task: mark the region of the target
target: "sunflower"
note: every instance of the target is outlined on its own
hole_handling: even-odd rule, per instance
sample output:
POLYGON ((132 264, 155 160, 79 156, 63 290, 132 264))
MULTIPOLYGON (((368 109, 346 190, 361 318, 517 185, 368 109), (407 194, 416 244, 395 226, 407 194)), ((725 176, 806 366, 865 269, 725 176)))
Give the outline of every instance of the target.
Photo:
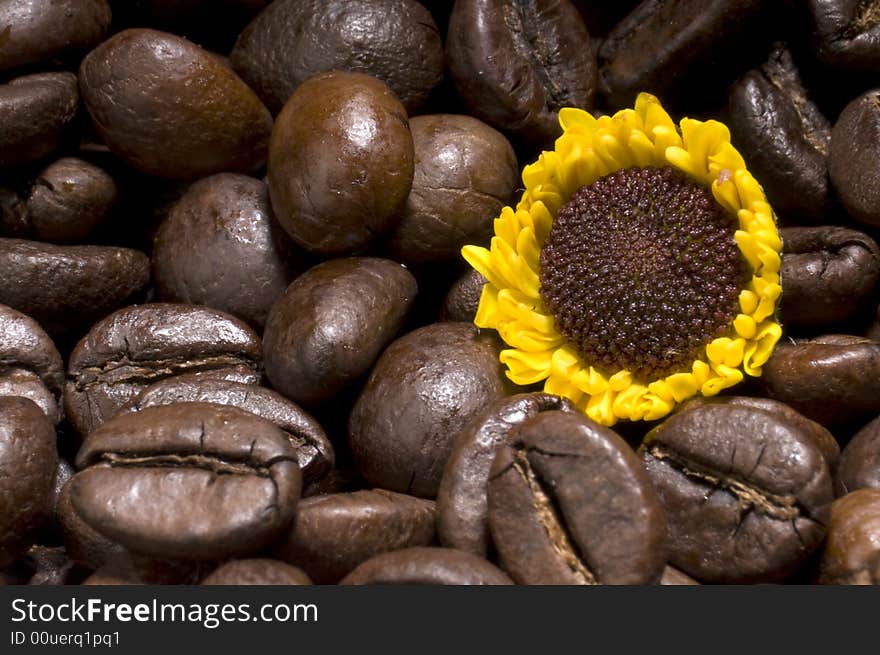
POLYGON ((581 109, 565 108, 558 113, 563 132, 552 152, 546 151, 522 172, 525 190, 516 208, 505 207, 495 220, 490 249, 468 245, 461 250, 465 259, 486 278, 475 320, 477 327, 496 329, 508 347, 499 354, 510 379, 521 386, 544 382, 544 391, 569 398, 588 416, 602 425, 663 418, 679 403, 697 394, 711 396, 742 381, 745 374, 757 377, 782 333, 774 314, 782 291, 779 278, 781 242, 774 215, 763 191, 730 141, 729 129, 720 122, 682 119, 678 128, 655 97, 642 92, 632 108, 598 119, 581 109))

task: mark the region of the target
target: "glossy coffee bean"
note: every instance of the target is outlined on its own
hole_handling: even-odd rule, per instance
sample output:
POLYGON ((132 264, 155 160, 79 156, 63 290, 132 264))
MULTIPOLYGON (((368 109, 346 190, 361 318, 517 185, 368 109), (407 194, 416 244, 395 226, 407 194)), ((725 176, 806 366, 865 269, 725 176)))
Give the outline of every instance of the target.
POLYGON ((0 125, 0 172, 7 172, 14 168, 31 164, 50 154, 59 147, 78 110, 79 95, 76 77, 70 73, 39 73, 16 78, 5 84, 0 84, 0 116, 4 117, 0 125))
POLYGON ((437 497, 437 530, 439 539, 444 546, 470 552, 486 557, 490 549, 490 538, 488 520, 488 486, 490 469, 498 451, 512 440, 521 427, 543 412, 552 411, 574 412, 575 408, 570 402, 559 397, 542 393, 512 395, 493 403, 477 416, 471 422, 456 438, 442 477, 437 497))
POLYGON ((204 585, 247 585, 251 586, 280 585, 311 585, 311 580, 303 571, 280 561, 268 559, 247 559, 228 562, 217 568, 200 583, 204 585))
POLYGON ((786 403, 806 416, 827 426, 862 420, 866 417, 880 413, 880 342, 848 335, 828 335, 799 343, 779 343, 763 369, 762 382, 771 397, 786 403))
POLYGON ((385 82, 402 102, 408 112, 418 109, 441 79, 443 71, 443 53, 440 35, 431 15, 420 3, 409 0, 278 0, 265 9, 241 34, 230 56, 233 67, 263 99, 273 112, 279 111, 298 86, 314 75, 333 70, 368 74, 385 82))
POLYGON ((270 113, 245 83, 211 54, 188 41, 172 34, 146 29, 130 29, 116 34, 96 48, 83 60, 80 70, 80 86, 85 104, 102 139, 111 150, 135 168, 156 176, 178 179, 194 179, 222 171, 250 172, 265 164, 272 122, 270 113))
POLYGON ((260 367, 260 341, 256 334, 243 322, 229 315, 212 309, 189 305, 163 304, 148 304, 119 310, 97 323, 77 345, 70 356, 64 395, 65 410, 68 418, 80 435, 85 436, 112 416, 126 403, 132 400, 153 382, 179 374, 198 372, 218 378, 255 373, 260 367))
POLYGON ((187 403, 149 408, 141 412, 119 415, 91 433, 77 456, 78 474, 69 482, 71 504, 82 519, 94 529, 135 552, 155 557, 208 560, 242 556, 257 552, 287 527, 293 518, 302 482, 295 452, 283 432, 269 422, 236 408, 202 403, 187 403))
POLYGON ((880 64, 880 23, 875 3, 856 0, 807 0, 805 4, 809 11, 812 19, 816 49, 819 60, 827 65, 841 70, 857 72, 876 73, 880 64))
POLYGON ((110 26, 111 10, 108 0, 30 0, 26 2, 7 1, 0 4, 0 71, 85 52, 102 40, 110 26))
POLYGON ((844 585, 880 585, 880 489, 858 489, 835 501, 832 506, 827 538, 820 565, 819 583, 844 585))
POLYGON ((414 276, 394 261, 376 258, 347 258, 329 261, 314 267, 295 280, 271 309, 264 333, 263 350, 267 376, 276 390, 298 402, 312 404, 328 400, 368 372, 384 347, 395 337, 416 297, 417 285, 414 276))
POLYGON ((782 414, 747 406, 708 404, 682 410, 648 433, 639 451, 643 462, 665 509, 668 523, 669 562, 700 581, 715 583, 778 582, 797 571, 822 544, 832 498, 832 484, 829 468, 813 437, 798 422, 790 421, 782 414))
POLYGON ((788 50, 777 47, 764 65, 743 75, 731 89, 728 101, 727 114, 733 142, 745 158, 750 170, 761 183, 772 206, 786 224, 821 223, 829 214, 831 207, 827 161, 832 126, 808 96, 788 50))
POLYGON ((149 386, 132 401, 122 407, 118 413, 139 412, 151 407, 181 403, 199 402, 233 406, 270 421, 285 433, 296 453, 297 462, 302 472, 304 484, 314 483, 326 475, 333 467, 335 460, 334 449, 320 424, 300 407, 271 389, 229 380, 206 378, 190 374, 183 374, 159 381, 149 386))
POLYGON ((0 397, 0 569, 8 566, 30 547, 51 502, 53 482, 57 465, 54 428, 38 406, 26 398, 0 397))
POLYGON ((51 334, 76 334, 95 321, 131 301, 146 287, 149 277, 149 259, 142 253, 131 249, 107 246, 59 246, 40 242, 14 239, 0 239, 0 269, 5 273, 0 279, 0 301, 34 318, 51 334))
POLYGON ((832 183, 842 204, 852 217, 864 223, 875 227, 880 226, 880 90, 875 89, 853 100, 844 108, 833 128, 829 158, 829 171, 832 183))
POLYGON ((596 88, 596 63, 586 26, 570 0, 541 0, 523 3, 506 0, 456 0, 450 19, 446 44, 446 55, 450 73, 458 92, 471 114, 498 129, 515 134, 536 145, 549 145, 561 133, 557 113, 561 107, 591 108, 596 88))
POLYGON ((454 282, 445 297, 437 320, 448 321, 473 322, 478 308, 479 302, 486 279, 476 270, 470 269, 454 282))
POLYGON ((880 489, 880 416, 861 429, 847 444, 841 454, 840 465, 835 478, 835 490, 837 496, 841 496, 861 488, 873 488, 880 489))
POLYGON ((415 164, 413 185, 400 221, 390 236, 389 246, 394 258, 408 264, 419 264, 456 259, 460 256, 461 247, 468 244, 488 245, 493 232, 493 220, 510 201, 520 180, 516 157, 510 144, 504 136, 481 121, 462 115, 428 115, 413 118, 410 122, 415 151, 415 164))
POLYGON ((502 568, 519 584, 644 584, 658 581, 666 563, 666 524, 661 504, 635 453, 616 433, 573 412, 546 411, 523 423, 511 443, 500 447, 490 470, 488 486, 488 522, 502 568))
POLYGON ((405 548, 430 545, 434 537, 435 510, 433 502, 380 489, 322 495, 304 499, 297 506, 297 515, 291 530, 277 542, 274 548, 275 556, 302 569, 318 584, 334 584, 365 561, 377 555, 405 548))
POLYGON ((438 323, 418 329, 393 342, 378 360, 350 415, 348 430, 350 447, 359 470, 366 480, 375 486, 428 498, 436 496, 443 470, 458 433, 489 404, 506 394, 506 385, 499 364, 495 341, 471 325, 463 323, 438 323))
POLYGON ((331 72, 312 77, 297 88, 277 118, 270 143, 268 175, 272 206, 281 225, 295 241, 308 250, 325 255, 353 253, 364 248, 378 235, 390 229, 399 218, 412 185, 413 175, 413 144, 405 110, 388 86, 378 79, 362 74, 331 72))
POLYGON ((343 579, 339 584, 354 585, 381 584, 436 585, 509 585, 513 584, 509 577, 502 571, 481 557, 466 552, 442 548, 417 547, 405 549, 379 555, 365 562, 343 579))
POLYGON ((880 249, 871 237, 859 231, 838 227, 817 227, 813 228, 782 228, 781 235, 783 242, 781 276, 785 291, 780 308, 780 317, 783 324, 789 327, 800 326, 820 327, 832 325, 854 317, 873 295, 880 279, 880 249))
POLYGON ((154 243, 152 262, 159 297, 162 301, 204 304, 239 317, 260 328, 264 325, 269 309, 294 277, 296 262, 290 260, 296 256, 287 243, 287 237, 273 219, 266 184, 244 175, 225 173, 206 178, 193 184, 172 208, 159 228, 154 243))

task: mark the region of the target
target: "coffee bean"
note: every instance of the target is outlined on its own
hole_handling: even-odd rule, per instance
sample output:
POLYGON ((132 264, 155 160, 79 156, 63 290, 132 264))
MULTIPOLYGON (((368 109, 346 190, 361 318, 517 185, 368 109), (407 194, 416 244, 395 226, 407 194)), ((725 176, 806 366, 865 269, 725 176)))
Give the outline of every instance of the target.
POLYGON ((153 382, 182 373, 200 372, 218 378, 251 374, 259 370, 260 354, 260 341, 256 334, 243 322, 229 315, 212 309, 189 305, 161 304, 148 304, 130 307, 117 311, 95 325, 77 345, 70 356, 64 395, 64 404, 67 417, 80 435, 86 435, 116 413, 121 406, 130 401, 153 382))
POLYGON ((843 206, 852 217, 874 227, 880 226, 880 90, 872 90, 850 102, 844 109, 834 126, 832 133, 828 166, 831 180, 843 206))
POLYGON ((808 0, 805 4, 812 18, 818 58, 824 63, 835 68, 848 71, 875 73, 880 65, 880 16, 876 3, 847 0, 808 0))
POLYGON ((446 55, 450 73, 460 96, 472 114, 495 128, 509 132, 539 146, 548 146, 561 134, 557 112, 564 107, 591 109, 596 88, 596 60, 590 45, 590 36, 576 8, 567 0, 538 0, 531 2, 484 0, 457 0, 451 13, 446 44, 446 55))
POLYGON ((492 465, 488 486, 488 521, 502 568, 519 584, 644 584, 658 581, 666 563, 666 525, 661 505, 635 453, 612 431, 576 414, 548 410, 523 423, 511 443, 500 447, 492 465))
POLYGON ((274 112, 279 111, 298 86, 314 75, 333 70, 368 74, 385 82, 402 102, 408 113, 421 107, 432 89, 441 81, 443 69, 443 51, 439 32, 429 12, 413 0, 277 0, 261 13, 241 34, 231 54, 232 65, 274 112))
POLYGON ((277 119, 270 143, 268 178, 273 209, 281 225, 295 241, 308 250, 325 255, 353 253, 364 248, 379 234, 391 228, 398 219, 411 188, 413 177, 413 144, 405 110, 389 88, 377 79, 363 74, 331 72, 316 76, 301 84, 289 99, 277 119))
POLYGON ((812 437, 796 421, 790 421, 782 414, 747 406, 709 404, 683 409, 647 434, 639 452, 665 509, 668 523, 669 562, 698 580, 713 583, 779 582, 796 571, 820 547, 828 520, 832 491, 832 482, 827 463, 812 437))
POLYGON ((488 490, 489 472, 498 450, 508 444, 522 426, 543 412, 552 411, 574 412, 575 408, 569 401, 549 394, 535 393, 514 395, 497 401, 486 407, 457 437, 445 467, 437 496, 437 533, 443 545, 487 557, 490 547, 488 516, 488 490))
POLYGON ((267 376, 275 388, 297 402, 312 404, 328 400, 340 392, 368 371, 384 348, 397 334, 416 296, 417 286, 415 279, 405 268, 389 260, 374 258, 348 258, 329 261, 314 267, 295 280, 271 309, 264 334, 263 350, 267 376))
POLYGON ((201 585, 261 585, 308 585, 312 584, 308 576, 301 570, 279 561, 268 559, 248 559, 228 562, 219 567, 202 581, 201 585))
POLYGON ((391 234, 389 246, 394 258, 408 264, 421 264, 459 258, 461 247, 468 244, 488 245, 492 234, 493 220, 511 200, 519 179, 516 157, 510 144, 504 136, 484 123, 468 116, 452 115, 415 116, 410 122, 415 151, 415 164, 413 185, 400 222, 391 234))
POLYGON ((111 150, 135 168, 153 175, 177 179, 194 179, 219 172, 250 172, 265 164, 272 121, 269 112, 243 81, 206 51, 175 35, 147 29, 132 29, 118 33, 92 51, 83 61, 80 70, 80 86, 85 104, 101 137, 111 150))
POLYGON ((844 448, 841 455, 840 464, 835 480, 835 490, 838 497, 861 488, 875 488, 880 489, 880 416, 870 422, 855 435, 844 448))
POLYGON ((484 559, 467 552, 441 548, 417 547, 381 554, 365 562, 343 579, 339 584, 354 585, 378 584, 382 585, 397 584, 420 585, 509 585, 514 584, 506 574, 484 559))
POLYGON ((428 498, 436 496, 443 470, 458 433, 490 403, 505 395, 506 387, 500 368, 495 341, 471 325, 460 323, 439 323, 418 329, 392 343, 378 360, 352 411, 349 421, 349 441, 355 461, 362 475, 375 486, 428 498))
POLYGON ((201 560, 223 559, 255 553, 274 539, 293 519, 302 480, 294 451, 284 433, 267 421, 233 407, 200 403, 184 403, 149 408, 140 412, 119 415, 91 433, 78 454, 76 464, 81 470, 70 482, 70 498, 76 512, 88 525, 132 551, 155 557, 201 560))
POLYGON ((826 542, 820 565, 819 584, 843 584, 880 585, 880 489, 857 489, 834 502, 831 507, 831 515, 826 542))
POLYGON ((487 280, 477 271, 472 268, 456 280, 445 296, 438 320, 444 321, 474 322, 483 288, 487 280))
POLYGON ((292 529, 275 544, 275 556, 304 570, 316 584, 334 584, 365 561, 379 554, 411 547, 430 545, 434 537, 435 510, 433 502, 384 490, 377 489, 317 496, 302 500, 297 507, 297 514, 292 529))
POLYGON ((784 290, 779 314, 784 325, 819 327, 832 325, 854 317, 873 295, 880 279, 880 249, 871 237, 859 231, 838 227, 817 227, 813 228, 782 228, 781 233, 783 244, 782 264, 780 273, 784 290))
POLYGON ((13 562, 33 544, 32 540, 46 515, 51 502, 53 482, 57 464, 57 454, 55 446, 55 432, 52 425, 37 405, 25 398, 9 397, 0 397, 0 496, 2 503, 0 514, 0 568, 4 568, 13 562))

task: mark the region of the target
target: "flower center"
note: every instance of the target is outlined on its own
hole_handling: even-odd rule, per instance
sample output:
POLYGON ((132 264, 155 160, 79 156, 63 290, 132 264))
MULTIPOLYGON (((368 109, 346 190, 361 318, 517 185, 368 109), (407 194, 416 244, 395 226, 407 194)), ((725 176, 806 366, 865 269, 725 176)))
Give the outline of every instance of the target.
POLYGON ((692 181, 675 168, 624 168, 578 190, 558 213, 541 252, 541 295, 554 317, 556 328, 578 351, 584 361, 607 376, 626 368, 640 381, 647 383, 677 372, 690 372, 693 360, 705 358, 705 345, 727 332, 738 311, 738 295, 747 277, 747 266, 733 237, 738 220, 715 201, 710 190, 692 181))

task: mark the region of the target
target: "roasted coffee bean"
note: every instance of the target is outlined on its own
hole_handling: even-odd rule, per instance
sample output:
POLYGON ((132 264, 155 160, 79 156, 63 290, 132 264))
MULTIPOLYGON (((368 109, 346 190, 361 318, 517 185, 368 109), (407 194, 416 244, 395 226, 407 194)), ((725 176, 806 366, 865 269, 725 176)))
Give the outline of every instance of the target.
POLYGON ((519 180, 516 156, 510 144, 504 136, 484 123, 469 116, 453 115, 429 115, 412 118, 410 122, 415 151, 415 164, 413 185, 400 222, 391 234, 389 246, 394 258, 408 264, 421 264, 455 259, 460 256, 461 247, 468 244, 488 245, 492 234, 493 220, 511 200, 519 180))
POLYGON ((495 340, 466 323, 439 323, 418 329, 392 343, 378 360, 350 415, 349 424, 349 442, 360 473, 375 486, 428 498, 436 496, 443 470, 458 433, 489 404, 506 394, 506 386, 499 364, 495 340))
POLYGON ((831 195, 829 189, 827 159, 832 126, 808 96, 788 50, 777 46, 764 66, 748 72, 730 89, 727 114, 733 142, 745 158, 751 172, 760 180, 770 203, 786 224, 819 223, 826 219, 831 209, 831 195))
POLYGON ((233 406, 270 421, 286 434, 295 451, 298 464, 302 472, 304 484, 317 482, 333 468, 335 460, 334 449, 320 424, 296 404, 272 390, 250 384, 220 379, 206 379, 188 373, 159 381, 146 388, 136 399, 123 406, 118 412, 138 412, 150 407, 180 403, 199 402, 233 406))
POLYGON ((314 267, 295 280, 271 309, 264 333, 263 350, 267 376, 275 388, 294 401, 312 404, 328 400, 368 372, 384 347, 395 337, 416 297, 417 285, 414 277, 404 268, 393 261, 375 258, 349 258, 330 261, 314 267))
POLYGON ((25 194, 21 196, 9 190, 0 189, 0 233, 9 236, 61 243, 81 240, 95 230, 109 215, 117 199, 117 187, 112 177, 100 167, 78 158, 66 157, 52 163, 39 174, 25 194))
POLYGON ((669 562, 700 581, 714 583, 779 582, 798 570, 821 545, 832 499, 832 481, 827 463, 811 435, 781 413, 731 404, 709 404, 683 409, 647 434, 639 452, 665 509, 668 525, 669 562))
POLYGON ((875 488, 880 489, 880 416, 869 423, 856 434, 847 444, 841 454, 840 463, 835 480, 836 495, 841 496, 861 488, 875 488))
POLYGON ((294 450, 284 433, 268 421, 233 407, 203 403, 188 403, 155 407, 115 417, 89 435, 75 461, 80 471, 70 482, 70 498, 75 511, 89 526, 132 551, 154 557, 199 560, 223 559, 257 553, 291 523, 300 493, 301 477, 294 450))
POLYGON ((880 90, 875 89, 851 101, 843 110, 834 126, 832 133, 828 166, 831 180, 843 206, 852 217, 874 227, 880 226, 880 90))
POLYGON ((572 412, 545 411, 523 423, 509 445, 501 445, 491 467, 488 485, 488 522, 501 566, 517 582, 521 584, 642 584, 658 582, 666 563, 666 525, 661 504, 636 455, 626 443, 612 431, 572 412))
POLYGON ((381 584, 379 585, 509 585, 514 584, 505 573, 484 559, 471 553, 443 548, 416 547, 381 554, 365 562, 343 579, 340 584, 355 585, 381 584))
POLYGON ((818 57, 823 63, 838 69, 857 72, 876 73, 880 64, 880 12, 876 3, 871 0, 807 0, 805 4, 811 14, 818 57))
MULTIPOLYGON (((4 173, 16 167, 32 164, 55 151, 61 144, 67 130, 77 113, 79 97, 76 77, 70 73, 41 73, 16 78, 5 84, 0 85, 0 115, 3 119, 0 123, 0 173, 4 173)), ((0 27, 0 45, 4 30, 0 27)))
POLYGON ((441 81, 443 70, 443 51, 439 32, 429 12, 420 3, 410 0, 278 0, 265 9, 241 34, 230 56, 233 67, 274 112, 278 112, 298 86, 314 75, 332 70, 364 73, 385 81, 410 113, 424 104, 430 91, 441 81))
POLYGON ((146 287, 149 277, 149 259, 143 254, 132 249, 104 246, 59 246, 33 241, 14 239, 0 239, 0 269, 5 273, 0 279, 0 301, 36 319, 52 335, 76 334, 99 318, 117 309, 133 299, 146 287))
POLYGON ((0 397, 0 569, 8 566, 32 545, 34 536, 44 520, 52 500, 52 490, 57 464, 57 454, 55 444, 55 432, 52 425, 39 407, 28 399, 15 397, 0 397))
POLYGON ((301 570, 280 561, 268 559, 247 559, 233 561, 223 564, 202 581, 201 585, 261 585, 308 585, 312 584, 308 576, 301 570))
POLYGON ((880 585, 880 489, 858 489, 832 503, 828 533, 820 565, 819 584, 837 584, 880 585))
POLYGON ((782 263, 780 275, 785 289, 780 308, 780 317, 783 325, 816 327, 833 325, 853 317, 875 293, 880 275, 880 249, 871 237, 859 231, 838 227, 816 227, 812 228, 782 228, 781 233, 783 245, 782 263))
POLYGON ((849 335, 829 335, 798 343, 779 343, 763 369, 762 383, 771 397, 786 403, 809 418, 828 426, 856 422, 880 412, 880 342, 849 335))
POLYGON ((699 585, 700 583, 676 568, 667 565, 660 580, 660 584, 666 586, 695 585, 699 585))
POLYGON ((250 172, 265 164, 272 119, 267 109, 241 79, 208 52, 178 36, 149 29, 131 29, 116 34, 96 48, 83 60, 80 70, 80 86, 85 104, 102 139, 111 150, 135 168, 156 176, 178 179, 194 179, 219 172, 250 172))
POLYGON ((535 0, 527 2, 508 0, 456 0, 450 19, 446 45, 446 55, 450 73, 461 98, 474 116, 497 128, 511 133, 537 146, 549 146, 561 132, 557 112, 564 107, 591 108, 596 89, 596 62, 587 30, 576 8, 567 0, 535 0))
POLYGON ((455 281, 445 296, 438 320, 447 321, 473 322, 475 318, 483 288, 487 280, 478 271, 471 269, 455 281))
POLYGON ((302 500, 297 507, 297 514, 292 529, 276 543, 275 556, 302 569, 318 584, 334 584, 362 563, 379 554, 411 547, 430 545, 434 539, 435 507, 433 502, 384 490, 378 489, 316 496, 302 500))
POLYGON ((522 426, 543 412, 552 411, 574 412, 576 408, 566 399, 543 393, 513 395, 491 404, 472 421, 456 438, 442 477, 437 497, 437 530, 439 539, 444 546, 470 552, 486 557, 490 548, 488 517, 488 489, 489 473, 498 450, 508 444, 522 426))
POLYGON ((265 183, 243 175, 226 173, 209 177, 194 183, 173 207, 157 232, 152 258, 159 299, 163 301, 202 304, 233 314, 260 328, 264 325, 269 309, 294 277, 296 268, 292 259, 296 256, 284 233, 273 219, 265 183))
POLYGON ((389 88, 377 79, 363 74, 331 72, 316 76, 301 84, 289 99, 277 119, 270 143, 268 175, 272 206, 281 225, 295 241, 308 250, 325 255, 353 253, 364 248, 378 235, 390 229, 399 218, 412 185, 413 175, 413 144, 405 110, 389 88))
POLYGON ((96 324, 74 349, 69 360, 64 396, 65 410, 68 418, 80 435, 86 435, 116 413, 121 406, 133 399, 149 385, 161 379, 184 373, 201 372, 212 377, 227 379, 254 373, 259 369, 260 353, 260 338, 242 321, 222 312, 198 306, 171 304, 148 304, 119 310, 96 324))

